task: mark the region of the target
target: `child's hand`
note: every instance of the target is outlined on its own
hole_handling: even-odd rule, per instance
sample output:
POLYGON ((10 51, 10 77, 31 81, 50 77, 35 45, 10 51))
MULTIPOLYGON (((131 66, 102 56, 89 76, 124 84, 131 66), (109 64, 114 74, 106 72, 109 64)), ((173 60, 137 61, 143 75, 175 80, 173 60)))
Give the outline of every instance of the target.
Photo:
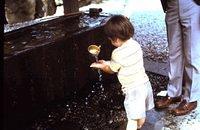
POLYGON ((90 67, 102 69, 104 66, 105 68, 106 63, 105 65, 106 62, 104 60, 100 60, 97 62, 95 62, 90 65, 90 67))
POLYGON ((116 72, 113 72, 110 67, 110 61, 100 60, 97 62, 95 62, 90 65, 90 67, 100 69, 105 72, 108 73, 112 74, 116 72))
POLYGON ((107 62, 104 60, 99 60, 98 63, 105 64, 107 62))
POLYGON ((98 62, 95 62, 91 64, 90 67, 95 68, 102 68, 102 64, 98 62))

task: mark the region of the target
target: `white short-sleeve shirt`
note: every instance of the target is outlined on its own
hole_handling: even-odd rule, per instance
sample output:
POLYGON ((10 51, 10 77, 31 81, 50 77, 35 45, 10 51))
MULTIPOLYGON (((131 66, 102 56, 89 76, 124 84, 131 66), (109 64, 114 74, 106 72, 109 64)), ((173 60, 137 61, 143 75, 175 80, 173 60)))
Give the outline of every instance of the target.
POLYGON ((124 89, 127 87, 132 86, 136 86, 140 84, 147 83, 145 82, 149 81, 148 76, 146 75, 143 63, 143 55, 142 50, 140 44, 131 38, 128 40, 119 47, 113 50, 111 58, 110 65, 111 70, 118 73, 117 75, 120 83, 122 84, 122 89, 124 89))

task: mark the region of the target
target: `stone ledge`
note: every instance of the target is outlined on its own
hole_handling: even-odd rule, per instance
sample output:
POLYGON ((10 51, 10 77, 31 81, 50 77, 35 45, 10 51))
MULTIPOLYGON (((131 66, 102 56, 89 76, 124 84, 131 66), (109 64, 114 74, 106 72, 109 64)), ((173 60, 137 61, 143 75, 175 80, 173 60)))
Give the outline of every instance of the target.
POLYGON ((146 70, 147 71, 157 74, 165 76, 168 76, 168 69, 169 71, 168 65, 168 61, 166 62, 158 62, 151 60, 147 58, 144 58, 144 66, 146 70))

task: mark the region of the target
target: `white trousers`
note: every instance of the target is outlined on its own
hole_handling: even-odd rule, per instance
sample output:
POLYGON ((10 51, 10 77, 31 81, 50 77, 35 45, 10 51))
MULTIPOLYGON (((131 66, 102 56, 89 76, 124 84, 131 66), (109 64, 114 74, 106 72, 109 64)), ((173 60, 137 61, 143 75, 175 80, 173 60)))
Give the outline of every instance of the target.
POLYGON ((166 13, 166 23, 168 40, 169 48, 169 63, 170 69, 169 74, 168 95, 171 97, 176 97, 182 95, 187 101, 191 102, 200 99, 200 7, 191 0, 168 0, 168 9, 166 13))

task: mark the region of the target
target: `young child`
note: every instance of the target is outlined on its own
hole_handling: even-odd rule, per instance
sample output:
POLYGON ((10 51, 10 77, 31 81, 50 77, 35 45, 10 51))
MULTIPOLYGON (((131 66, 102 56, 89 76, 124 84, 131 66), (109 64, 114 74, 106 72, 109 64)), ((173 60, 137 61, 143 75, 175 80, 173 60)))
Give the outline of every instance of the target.
POLYGON ((129 19, 121 15, 114 15, 106 22, 104 30, 107 36, 113 45, 118 48, 113 50, 112 55, 110 61, 100 60, 91 64, 89 67, 98 68, 105 72, 112 74, 117 72, 118 79, 122 86, 122 90, 125 95, 124 105, 128 120, 127 126, 126 130, 133 130, 140 129, 144 123, 146 115, 146 111, 152 109, 154 106, 153 95, 151 85, 148 77, 145 72, 143 65, 143 55, 142 50, 139 44, 135 40, 131 39, 134 34, 134 30, 133 26, 129 20, 129 19))

